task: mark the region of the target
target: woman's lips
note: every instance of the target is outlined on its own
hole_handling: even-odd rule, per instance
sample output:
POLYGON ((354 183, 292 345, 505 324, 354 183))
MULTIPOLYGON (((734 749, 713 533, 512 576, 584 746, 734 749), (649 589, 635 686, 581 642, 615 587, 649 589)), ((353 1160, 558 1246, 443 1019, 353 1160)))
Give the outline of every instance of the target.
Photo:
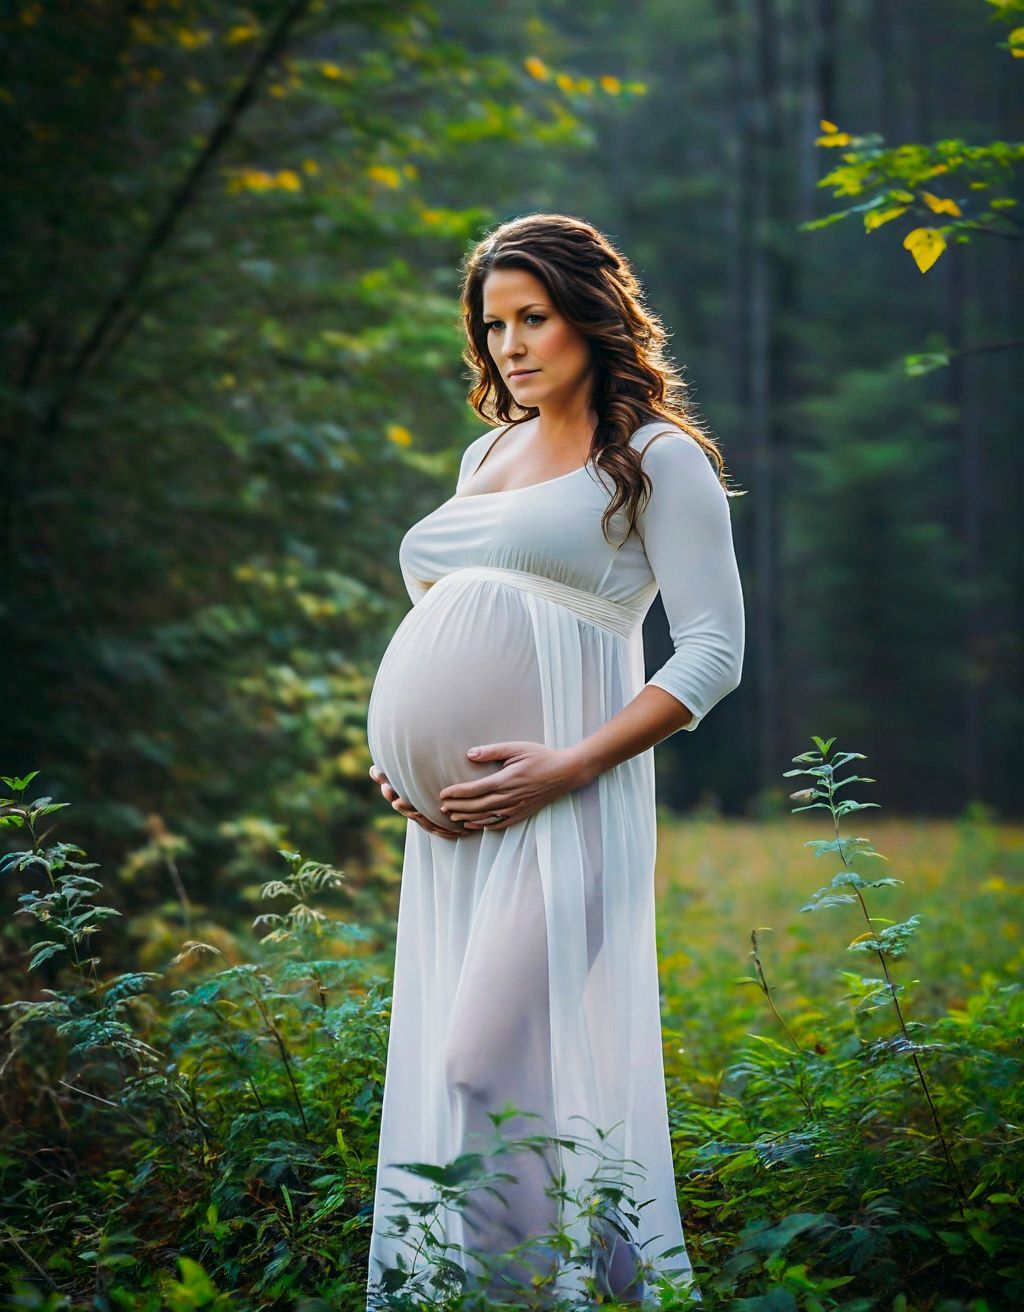
POLYGON ((510 374, 508 378, 520 378, 532 375, 534 373, 540 370, 532 369, 534 370, 528 370, 516 371, 510 374))

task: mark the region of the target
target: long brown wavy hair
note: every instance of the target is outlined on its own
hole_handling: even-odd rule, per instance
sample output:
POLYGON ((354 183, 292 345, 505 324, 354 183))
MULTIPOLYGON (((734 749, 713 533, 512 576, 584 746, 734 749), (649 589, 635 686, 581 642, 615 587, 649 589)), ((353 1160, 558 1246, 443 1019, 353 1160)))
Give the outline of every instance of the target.
POLYGON ((468 346, 461 357, 471 370, 472 384, 467 400, 485 422, 503 421, 512 427, 538 415, 538 406, 522 407, 514 398, 488 348, 486 328, 483 323, 483 285, 491 270, 516 268, 530 272, 543 283, 558 311, 590 340, 595 373, 591 404, 598 418, 588 459, 611 476, 616 488, 601 520, 606 539, 610 519, 625 508, 630 533, 652 490, 650 477, 642 467, 641 453, 629 445, 630 436, 644 424, 660 418, 678 426, 694 438, 709 456, 728 496, 743 495, 726 485, 723 456, 689 401, 686 381, 666 352, 667 333, 659 317, 646 306, 643 289, 628 260, 603 233, 584 220, 557 213, 531 213, 503 223, 478 242, 467 254, 462 269, 461 306, 468 346))

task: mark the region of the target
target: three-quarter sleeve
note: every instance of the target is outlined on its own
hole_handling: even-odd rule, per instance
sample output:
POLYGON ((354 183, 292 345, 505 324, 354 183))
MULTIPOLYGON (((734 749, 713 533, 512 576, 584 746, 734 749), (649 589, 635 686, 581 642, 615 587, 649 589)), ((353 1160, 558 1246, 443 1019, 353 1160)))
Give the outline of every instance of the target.
POLYGON ((664 689, 692 711, 692 719, 680 728, 693 731, 715 704, 738 686, 741 676, 745 634, 743 599, 732 534, 729 499, 704 450, 694 439, 677 429, 654 437, 643 450, 643 465, 652 480, 652 494, 636 522, 645 552, 660 591, 675 652, 646 683, 664 689))

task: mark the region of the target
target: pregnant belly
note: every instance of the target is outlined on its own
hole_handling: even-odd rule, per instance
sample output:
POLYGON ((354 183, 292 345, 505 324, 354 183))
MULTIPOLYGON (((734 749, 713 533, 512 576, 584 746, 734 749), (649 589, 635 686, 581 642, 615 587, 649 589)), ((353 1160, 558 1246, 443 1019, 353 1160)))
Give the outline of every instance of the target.
POLYGON ((522 591, 486 580, 447 581, 434 587, 403 619, 380 663, 369 701, 367 731, 371 757, 400 795, 435 823, 454 831, 464 831, 464 823, 451 821, 440 811, 440 790, 447 786, 480 778, 501 769, 500 761, 473 763, 465 754, 468 747, 506 740, 545 741, 540 681, 532 623, 522 591))

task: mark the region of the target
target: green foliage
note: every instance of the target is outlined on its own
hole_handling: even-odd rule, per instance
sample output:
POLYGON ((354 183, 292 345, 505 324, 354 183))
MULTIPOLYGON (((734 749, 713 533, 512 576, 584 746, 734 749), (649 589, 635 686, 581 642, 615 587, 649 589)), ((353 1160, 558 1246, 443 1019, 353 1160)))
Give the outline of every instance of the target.
MULTIPOLYGON (((4 606, 9 699, 5 739, 15 761, 44 747, 57 766, 56 794, 97 798, 84 825, 90 848, 109 860, 155 816, 210 861, 226 853, 234 826, 258 826, 289 796, 289 832, 248 851, 254 876, 269 878, 279 845, 325 843, 355 870, 384 883, 380 853, 398 831, 368 779, 364 709, 382 645, 408 603, 394 566, 402 528, 452 484, 461 449, 481 425, 466 409, 455 291, 459 256, 493 215, 493 182, 551 150, 580 148, 585 114, 628 98, 547 67, 526 66, 532 39, 514 14, 493 53, 472 50, 449 33, 449 15, 421 0, 386 3, 150 3, 139 9, 100 1, 78 8, 26 5, 5 30, 0 87, 0 136, 13 185, 0 196, 0 241, 19 258, 5 263, 0 428, 5 444, 4 576, 20 582, 4 606), (473 202, 457 197, 451 179, 472 177, 473 202)), ((139 869, 132 892, 136 907, 159 901, 160 883, 139 869)))
MULTIPOLYGON (((942 241, 935 256, 944 248, 947 239, 968 240, 972 232, 985 231, 1008 237, 1020 237, 1020 226, 1010 211, 1018 203, 1013 196, 980 195, 1009 185, 1013 168, 1024 158, 1024 143, 994 142, 975 147, 960 139, 948 139, 929 144, 904 144, 886 149, 878 133, 857 137, 843 132, 825 133, 818 144, 850 146, 843 153, 844 163, 825 174, 817 185, 832 188, 834 197, 870 195, 869 199, 800 226, 804 230, 823 228, 854 214, 862 215, 865 231, 871 232, 906 213, 911 220, 933 222, 935 215, 949 215, 952 221, 933 231, 942 241), (954 180, 963 193, 956 198, 939 196, 922 185, 941 175, 945 183, 954 180), (972 191, 979 203, 976 213, 964 214, 962 207, 972 191)), ((924 273, 935 260, 915 256, 924 273)), ((914 255, 915 241, 905 239, 904 244, 914 255)))
POLYGON ((891 965, 908 953, 920 916, 877 930, 886 918, 870 913, 867 896, 902 884, 897 878, 864 879, 850 864, 881 856, 866 837, 841 834, 842 817, 874 805, 839 793, 873 779, 840 771, 863 754, 832 751, 834 740, 817 738, 785 776, 808 775, 814 784, 791 794, 794 812, 824 809, 831 819, 831 837, 805 841, 817 857, 839 855, 845 867, 801 909, 838 917, 857 907, 871 928, 846 949, 876 954, 881 976, 839 969, 842 996, 830 1007, 801 999, 792 1021, 783 1014, 765 970, 757 930, 752 931, 754 973, 734 982, 759 987, 787 1041, 748 1031, 700 1100, 678 1098, 673 1117, 687 1205, 697 1279, 710 1306, 735 1293, 751 1294, 727 1306, 834 1308, 1010 1308, 1024 1293, 1024 1247, 1011 1209, 1024 1193, 1024 1162, 1015 1128, 1022 1112, 1022 1058, 1014 1034, 1024 1015, 1024 988, 985 971, 977 994, 927 1019, 910 1020, 905 1007, 908 984, 895 981, 891 965))
MULTIPOLYGON (((180 978, 189 963, 225 955, 214 945, 189 940, 165 971, 101 976, 99 954, 83 955, 81 940, 91 943, 110 909, 91 901, 102 884, 82 875, 73 843, 42 847, 35 827, 48 805, 14 797, 2 801, 3 826, 28 830, 33 847, 3 857, 5 880, 44 878, 46 887, 22 894, 18 914, 33 916, 66 952, 47 962, 37 949, 31 970, 52 970, 65 958, 66 985, 11 1004, 3 1097, 13 1128, 2 1164, 13 1288, 60 1289, 70 1308, 100 1292, 112 1307, 236 1307, 243 1287, 256 1307, 314 1288, 356 1303, 366 1279, 353 1269, 365 1229, 386 1045, 388 999, 376 960, 355 956, 368 938, 359 925, 332 918, 307 899, 335 894, 345 879, 335 868, 284 851, 288 874, 259 891, 284 909, 257 917, 259 927, 272 926, 255 961, 233 962, 190 983, 180 978)), ((32 777, 7 783, 19 795, 32 777)))
MULTIPOLYGON (((606 1149, 607 1134, 598 1129, 595 1136, 507 1135, 501 1126, 513 1115, 532 1116, 510 1103, 500 1112, 489 1113, 495 1132, 481 1152, 465 1153, 444 1164, 405 1163, 406 1172, 427 1185, 427 1197, 409 1196, 397 1190, 384 1191, 398 1196, 386 1205, 385 1232, 415 1246, 412 1267, 401 1254, 369 1291, 371 1307, 412 1311, 431 1308, 478 1310, 524 1307, 567 1310, 580 1305, 556 1289, 556 1273, 577 1274, 588 1305, 619 1306, 605 1294, 609 1254, 617 1239, 636 1243, 644 1174, 606 1149), (497 1253, 475 1253, 474 1270, 467 1270, 464 1251, 444 1239, 446 1214, 468 1212, 482 1193, 501 1199, 501 1184, 515 1179, 514 1161, 528 1151, 541 1156, 553 1145, 596 1162, 583 1185, 569 1191, 564 1174, 550 1176, 546 1196, 569 1206, 585 1236, 582 1240, 563 1224, 497 1253), (517 1290, 514 1302, 503 1299, 500 1275, 511 1265, 535 1271, 529 1291, 517 1290), (512 1158, 503 1169, 503 1158, 512 1158)), ((658 1275, 641 1256, 640 1263, 655 1305, 681 1310, 698 1306, 681 1275, 664 1267, 658 1275)), ((668 1249, 662 1254, 666 1260, 684 1250, 668 1249)))
MULTIPOLYGON (((1024 229, 1015 213, 1019 198, 1011 194, 1015 170, 1024 159, 1024 142, 994 141, 974 145, 956 136, 929 143, 903 143, 890 148, 879 133, 852 134, 823 119, 817 146, 842 149, 842 164, 830 169, 816 184, 841 199, 867 197, 825 216, 800 223, 799 231, 815 231, 852 216, 860 216, 867 234, 907 215, 902 243, 922 274, 929 271, 951 243, 967 244, 977 233, 1018 242, 1024 238, 1024 229)), ((948 365, 950 359, 964 351, 933 351, 908 354, 903 361, 906 374, 914 377, 948 365)), ((1024 55, 1024 27, 1017 26, 1000 46, 1015 56, 1024 55)), ((987 0, 997 8, 999 18, 1011 18, 1020 11, 1017 0, 987 0)), ((1015 340, 1004 345, 1017 348, 1022 344, 1015 340)))
MULTIPOLYGON (((49 942, 67 948, 30 966, 27 975, 49 982, 3 1008, 9 1019, 0 1093, 8 1128, 0 1173, 6 1200, 8 1297, 25 1307, 202 1307, 362 1309, 389 1010, 387 959, 373 952, 374 934, 336 912, 348 882, 341 870, 282 848, 285 873, 255 889, 261 938, 247 961, 232 940, 187 939, 163 970, 105 973, 98 938, 125 919, 107 918, 80 848, 40 832, 55 804, 23 797, 34 773, 4 780, 13 795, 0 800, 0 828, 31 843, 1 858, 5 885, 32 884, 17 896, 18 939, 27 961, 49 942)), ((1024 1190, 1020 1144, 1024 989, 992 971, 911 1020, 906 1001, 921 980, 897 980, 892 972, 922 940, 885 931, 926 922, 916 914, 890 925, 866 899, 897 894, 901 879, 866 879, 853 865, 883 858, 866 837, 841 832, 842 818, 875 804, 854 799, 851 788, 874 780, 842 769, 864 757, 817 738, 790 773, 812 781, 792 795, 793 812, 827 811, 832 833, 803 845, 844 867, 803 905, 820 936, 832 917, 859 911, 871 928, 856 950, 875 955, 879 974, 839 967, 835 1001, 778 1000, 788 987, 770 984, 757 929, 751 934, 754 971, 735 982, 761 991, 784 1038, 756 1032, 753 1015, 730 1002, 728 971, 716 966, 690 985, 679 981, 675 953, 664 959, 667 1052, 676 1041, 675 1014, 702 1030, 700 1066, 680 1074, 677 1059, 666 1063, 671 1124, 687 1244, 705 1307, 929 1311, 1012 1307, 1024 1291, 1024 1255, 1016 1215, 1024 1190)), ((421 1262, 388 1273, 381 1307, 406 1309, 507 1307, 449 1250, 439 1218, 506 1180, 517 1153, 543 1151, 547 1135, 507 1136, 512 1105, 492 1114, 493 1143, 448 1163, 406 1163, 416 1187, 386 1203, 386 1224, 417 1235, 421 1262)), ((593 1161, 585 1195, 571 1198, 589 1222, 585 1244, 561 1230, 533 1238, 507 1256, 597 1270, 612 1236, 631 1237, 642 1193, 596 1135, 558 1141, 593 1161)), ((999 868, 1000 840, 987 811, 975 807, 961 822, 953 878, 977 884, 977 871, 999 868)), ((652 1292, 653 1306, 682 1310, 689 1297, 665 1275, 652 1292)), ((543 1273, 536 1286, 538 1306, 561 1307, 543 1273)), ((551 1195, 566 1198, 564 1179, 551 1178, 551 1195)))

